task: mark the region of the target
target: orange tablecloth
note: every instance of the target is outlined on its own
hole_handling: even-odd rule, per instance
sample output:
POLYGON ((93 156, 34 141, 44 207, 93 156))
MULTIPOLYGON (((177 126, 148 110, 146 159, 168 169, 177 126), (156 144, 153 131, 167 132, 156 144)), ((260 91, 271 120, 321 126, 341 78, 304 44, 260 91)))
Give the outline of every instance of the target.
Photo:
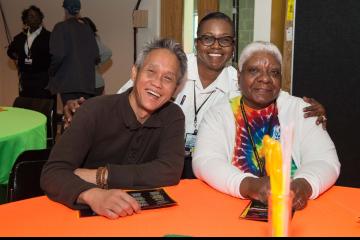
MULTIPOLYGON (((268 223, 238 219, 249 200, 242 200, 220 193, 198 180, 182 180, 179 185, 165 188, 169 195, 178 202, 178 206, 152 210, 144 210, 139 214, 115 220, 110 220, 100 216, 82 218, 78 218, 78 212, 50 200, 44 196, 7 204, 0 205, 0 236, 164 236, 168 234, 173 234, 193 236, 268 236, 268 223)), ((360 212, 360 189, 335 186, 315 200, 309 201, 308 206, 303 210, 296 212, 291 223, 291 236, 360 236, 360 223, 356 222, 360 212)))

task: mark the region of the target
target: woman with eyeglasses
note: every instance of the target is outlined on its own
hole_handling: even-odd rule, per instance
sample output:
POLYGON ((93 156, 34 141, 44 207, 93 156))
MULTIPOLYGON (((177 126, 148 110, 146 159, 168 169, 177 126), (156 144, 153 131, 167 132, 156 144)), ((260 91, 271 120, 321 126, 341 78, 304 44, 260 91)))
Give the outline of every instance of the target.
MULTIPOLYGON (((195 43, 196 52, 187 54, 188 60, 188 64, 187 81, 184 81, 184 87, 179 87, 180 91, 175 96, 175 101, 182 109, 185 115, 185 160, 182 178, 195 178, 192 170, 191 161, 197 135, 198 128, 205 112, 216 103, 230 91, 238 90, 237 75, 237 71, 229 62, 234 52, 234 31, 232 21, 226 14, 219 12, 213 12, 202 18, 198 25, 197 36, 195 43)), ((64 107, 65 122, 65 126, 69 125, 72 115, 84 100, 84 99, 70 102, 64 107)), ((309 116, 321 116, 325 115, 325 110, 322 105, 310 98, 312 106, 306 109, 309 116)), ((133 85, 132 81, 128 81, 117 93, 123 92, 133 85)), ((325 123, 324 119, 320 117, 318 123, 325 123)))

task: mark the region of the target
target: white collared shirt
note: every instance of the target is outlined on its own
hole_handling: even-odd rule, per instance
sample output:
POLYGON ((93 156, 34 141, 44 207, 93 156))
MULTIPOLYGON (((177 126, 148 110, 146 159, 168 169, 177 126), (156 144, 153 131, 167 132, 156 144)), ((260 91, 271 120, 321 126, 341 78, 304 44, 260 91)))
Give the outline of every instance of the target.
POLYGON ((25 54, 28 55, 29 53, 29 49, 31 49, 32 44, 35 39, 40 33, 42 29, 42 26, 40 26, 37 30, 32 33, 30 33, 30 29, 28 30, 27 35, 27 41, 26 41, 24 46, 25 54))
POLYGON ((175 103, 179 105, 182 109, 185 115, 185 123, 186 133, 193 133, 195 129, 194 124, 195 113, 194 104, 194 85, 195 83, 196 105, 197 110, 206 100, 204 105, 201 108, 197 115, 197 129, 205 113, 209 108, 215 104, 228 92, 238 90, 237 72, 235 68, 231 66, 225 67, 215 81, 208 86, 204 89, 201 83, 200 78, 198 72, 197 60, 195 54, 192 53, 187 55, 188 61, 188 69, 187 76, 188 78, 183 89, 180 91, 175 100, 175 103), (206 102, 207 97, 208 99, 206 102), (211 94, 209 98, 208 97, 211 94))

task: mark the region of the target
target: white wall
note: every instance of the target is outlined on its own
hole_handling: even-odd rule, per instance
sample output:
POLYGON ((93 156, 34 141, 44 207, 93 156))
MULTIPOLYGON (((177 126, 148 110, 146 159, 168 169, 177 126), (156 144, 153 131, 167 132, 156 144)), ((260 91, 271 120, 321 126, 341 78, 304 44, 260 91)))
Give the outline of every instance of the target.
POLYGON ((195 32, 194 25, 194 20, 195 22, 194 13, 194 0, 186 0, 184 3, 184 14, 183 33, 183 46, 184 50, 186 53, 190 53, 194 51, 194 30, 195 32))
MULTIPOLYGON (((103 69, 105 71, 103 75, 105 79, 105 92, 108 94, 114 93, 129 79, 130 73, 130 68, 133 62, 133 41, 132 12, 138 0, 81 0, 82 6, 81 15, 90 17, 96 24, 103 42, 113 51, 112 61, 107 64, 103 69)), ((2 0, 2 3, 6 18, 12 37, 19 33, 22 27, 21 16, 21 12, 32 4, 38 6, 43 12, 45 16, 44 23, 45 27, 51 31, 54 25, 59 21, 63 20, 64 14, 62 6, 62 0, 2 0)), ((18 80, 15 66, 9 59, 6 54, 6 48, 8 44, 5 37, 4 26, 0 20, 0 74, 0 105, 11 105, 14 99, 18 95, 17 88, 18 80)), ((159 35, 160 29, 160 0, 143 0, 140 5, 140 9, 149 10, 148 28, 139 29, 137 37, 138 39, 138 50, 147 41, 159 35)))
POLYGON ((161 0, 142 0, 142 1, 139 7, 139 10, 148 10, 148 27, 146 28, 138 28, 137 39, 137 53, 145 43, 155 38, 160 36, 160 30, 161 26, 160 24, 161 0))
POLYGON ((255 0, 254 19, 254 33, 253 40, 256 41, 260 40, 265 41, 270 41, 271 27, 271 16, 272 0, 255 0))

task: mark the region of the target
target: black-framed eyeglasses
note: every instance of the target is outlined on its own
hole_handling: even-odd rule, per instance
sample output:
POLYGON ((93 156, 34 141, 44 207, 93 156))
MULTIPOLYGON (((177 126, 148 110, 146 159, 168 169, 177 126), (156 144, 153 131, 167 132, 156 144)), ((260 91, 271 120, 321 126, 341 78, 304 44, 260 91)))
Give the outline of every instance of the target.
POLYGON ((232 46, 234 42, 234 38, 231 36, 227 36, 219 37, 219 38, 209 35, 201 35, 201 36, 197 38, 204 46, 211 46, 217 41, 220 46, 223 47, 227 47, 232 46))

